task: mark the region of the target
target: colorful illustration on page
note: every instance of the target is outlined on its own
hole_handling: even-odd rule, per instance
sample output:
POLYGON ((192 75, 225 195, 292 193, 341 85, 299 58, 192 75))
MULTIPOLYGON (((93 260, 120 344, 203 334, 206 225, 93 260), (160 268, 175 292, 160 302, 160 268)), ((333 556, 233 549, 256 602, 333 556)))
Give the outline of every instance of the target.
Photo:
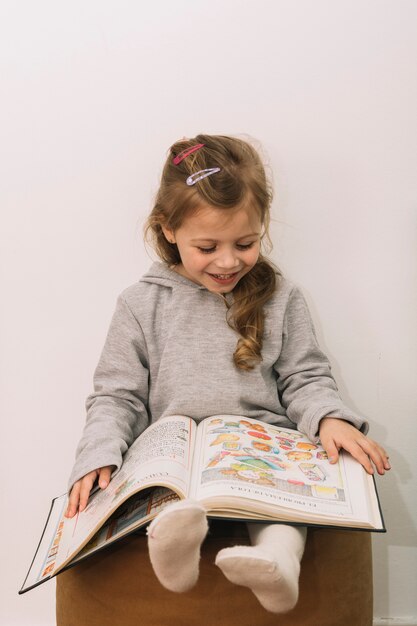
POLYGON ((207 448, 209 452, 205 462, 202 483, 226 479, 266 486, 290 493, 323 500, 344 502, 345 497, 342 479, 338 465, 331 465, 322 447, 309 441, 305 436, 296 431, 285 431, 276 426, 265 423, 261 424, 254 423, 247 419, 234 419, 217 417, 209 421, 206 434, 210 442, 207 448))
POLYGON ((54 536, 52 540, 47 554, 38 576, 38 580, 48 577, 52 574, 55 568, 56 557, 58 552, 59 545, 61 541, 65 521, 61 520, 59 523, 54 536))

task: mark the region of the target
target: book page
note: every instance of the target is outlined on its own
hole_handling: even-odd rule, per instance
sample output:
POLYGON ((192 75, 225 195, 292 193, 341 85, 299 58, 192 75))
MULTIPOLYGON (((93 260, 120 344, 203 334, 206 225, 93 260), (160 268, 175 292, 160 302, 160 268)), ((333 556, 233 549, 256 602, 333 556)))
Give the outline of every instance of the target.
POLYGON ((136 440, 125 454, 121 470, 113 477, 107 490, 96 489, 91 495, 86 509, 71 519, 65 517, 68 500, 67 493, 53 501, 46 525, 32 563, 20 593, 28 590, 53 576, 69 562, 91 540, 88 547, 83 553, 83 557, 128 533, 131 529, 147 523, 163 508, 172 501, 186 496, 189 490, 190 470, 195 442, 196 425, 189 417, 171 416, 160 420, 151 426, 136 440), (130 500, 135 493, 139 494, 137 498, 130 500), (103 532, 97 530, 104 525, 103 532), (127 501, 126 508, 122 505, 127 501))
MULTIPOLYGON (((198 499, 213 504, 220 497, 233 508, 232 495, 274 505, 308 514, 352 518, 359 513, 353 510, 347 487, 348 482, 343 454, 337 464, 330 464, 324 449, 297 431, 246 418, 234 416, 215 416, 207 419, 199 425, 198 445, 196 451, 200 465, 199 472, 194 473, 193 489, 198 499)), ((366 505, 360 514, 367 516, 366 505)))
POLYGON ((144 431, 126 452, 121 470, 114 476, 106 489, 96 491, 90 498, 86 509, 71 519, 63 518, 62 536, 55 564, 55 570, 59 569, 67 563, 80 548, 84 546, 97 530, 118 507, 134 493, 152 486, 160 486, 168 488, 184 498, 188 492, 190 477, 190 468, 194 443, 196 426, 190 418, 179 416, 172 416, 160 420, 144 431))
POLYGON ((168 504, 179 500, 179 496, 172 491, 164 487, 156 487, 137 493, 132 496, 121 505, 90 540, 86 545, 74 558, 71 562, 72 564, 77 562, 128 534, 135 528, 140 528, 153 518, 160 511, 168 504))
POLYGON ((55 567, 55 563, 62 535, 63 524, 62 519, 67 500, 66 494, 56 498, 52 502, 50 512, 37 550, 25 580, 19 593, 26 591, 52 577, 55 567))
POLYGON ((368 474, 356 460, 349 454, 342 452, 347 478, 347 489, 354 513, 362 518, 369 519, 374 528, 380 530, 385 530, 385 528, 380 509, 373 475, 368 474))

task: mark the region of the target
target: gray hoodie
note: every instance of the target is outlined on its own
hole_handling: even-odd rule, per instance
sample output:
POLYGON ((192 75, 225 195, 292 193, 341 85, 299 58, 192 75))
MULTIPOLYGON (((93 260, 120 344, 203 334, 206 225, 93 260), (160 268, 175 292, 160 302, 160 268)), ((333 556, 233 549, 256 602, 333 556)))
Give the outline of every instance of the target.
POLYGON ((368 423, 344 406, 338 394, 328 360, 318 346, 307 305, 299 289, 283 278, 278 277, 278 289, 265 306, 266 319, 261 363, 248 373, 234 367, 232 357, 239 335, 226 323, 226 306, 222 298, 185 278, 161 263, 154 263, 140 281, 128 288, 119 296, 103 351, 94 376, 94 392, 86 399, 87 419, 69 482, 69 488, 80 478, 94 469, 109 465, 121 466, 123 455, 135 439, 152 423, 165 416, 181 414, 193 417, 197 422, 209 416, 220 414, 247 416, 289 428, 296 428, 317 442, 319 421, 329 414, 349 421, 364 432, 368 430, 368 423))

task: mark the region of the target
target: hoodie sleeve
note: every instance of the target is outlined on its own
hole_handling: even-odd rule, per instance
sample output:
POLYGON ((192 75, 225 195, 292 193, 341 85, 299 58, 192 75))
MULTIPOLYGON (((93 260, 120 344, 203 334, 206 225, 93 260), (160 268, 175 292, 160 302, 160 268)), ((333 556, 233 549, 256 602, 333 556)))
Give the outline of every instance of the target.
POLYGON ((118 472, 122 463, 122 457, 130 445, 148 425, 147 403, 148 399, 148 364, 146 343, 140 326, 122 295, 119 297, 100 359, 94 375, 94 391, 86 400, 87 415, 84 430, 76 451, 76 460, 68 484, 69 491, 76 481, 92 470, 109 465, 115 465, 118 472))
POLYGON ((317 444, 319 423, 322 418, 329 415, 346 420, 365 433, 368 431, 368 423, 345 406, 340 398, 335 381, 331 373, 330 363, 318 345, 312 320, 305 300, 299 289, 295 287, 290 293, 284 319, 281 353, 275 365, 278 376, 277 384, 281 402, 286 410, 288 418, 296 424, 298 430, 306 435, 317 444))

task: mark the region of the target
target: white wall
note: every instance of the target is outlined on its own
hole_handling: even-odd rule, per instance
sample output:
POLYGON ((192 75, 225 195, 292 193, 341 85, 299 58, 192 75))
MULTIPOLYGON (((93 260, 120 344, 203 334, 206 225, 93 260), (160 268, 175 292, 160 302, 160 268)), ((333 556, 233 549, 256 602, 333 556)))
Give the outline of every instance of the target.
POLYGON ((373 436, 389 449, 394 470, 378 483, 389 533, 374 537, 375 571, 375 615, 411 624, 417 614, 416 594, 411 591, 416 578, 416 504, 414 447, 416 442, 416 237, 416 3, 411 0, 287 0, 154 0, 151 4, 125 0, 20 1, 4 0, 0 3, 1 147, 1 399, 4 512, 1 537, 6 553, 1 570, 2 626, 54 624, 54 583, 49 583, 21 597, 16 596, 32 556, 51 498, 64 490, 84 420, 84 403, 118 292, 138 278, 150 263, 141 241, 141 227, 155 191, 166 151, 175 139, 200 133, 248 133, 262 142, 275 174, 274 230, 275 258, 287 274, 305 289, 323 345, 331 358, 345 401, 370 419, 373 436))

